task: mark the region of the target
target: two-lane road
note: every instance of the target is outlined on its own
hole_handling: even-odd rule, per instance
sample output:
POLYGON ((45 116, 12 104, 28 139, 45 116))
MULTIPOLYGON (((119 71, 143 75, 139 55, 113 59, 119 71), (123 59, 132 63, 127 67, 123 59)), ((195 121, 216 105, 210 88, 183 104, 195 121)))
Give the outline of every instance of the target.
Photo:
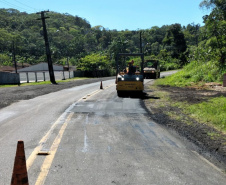
POLYGON ((43 184, 50 185, 73 184, 84 185, 88 184, 97 185, 105 185, 112 184, 123 185, 132 184, 137 185, 162 184, 185 184, 222 185, 226 184, 226 176, 217 168, 195 152, 188 143, 176 135, 172 135, 164 128, 153 122, 150 116, 142 106, 140 99, 127 97, 123 98, 118 98, 115 88, 114 80, 103 81, 104 90, 99 90, 100 84, 95 83, 64 90, 17 103, 0 110, 0 184, 8 184, 10 183, 16 148, 16 144, 18 140, 24 140, 28 171, 28 176, 30 184, 43 184), (45 152, 50 155, 36 155, 40 152, 45 152))

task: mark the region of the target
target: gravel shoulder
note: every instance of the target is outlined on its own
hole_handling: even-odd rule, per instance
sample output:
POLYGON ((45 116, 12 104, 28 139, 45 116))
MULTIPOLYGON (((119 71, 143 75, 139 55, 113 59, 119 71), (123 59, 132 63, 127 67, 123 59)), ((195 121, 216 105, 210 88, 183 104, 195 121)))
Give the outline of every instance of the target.
POLYGON ((23 100, 31 99, 38 96, 44 95, 49 93, 58 91, 60 90, 69 88, 86 84, 94 83, 95 82, 99 82, 111 79, 113 79, 116 77, 105 77, 101 78, 93 78, 80 80, 76 80, 68 82, 59 83, 56 85, 49 84, 43 85, 34 85, 24 86, 6 87, 0 88, 0 109, 4 107, 8 106, 13 103, 23 100))
POLYGON ((185 88, 166 86, 152 86, 152 82, 148 83, 145 90, 148 98, 144 99, 144 103, 150 114, 152 119, 158 123, 169 129, 177 132, 197 146, 198 152, 211 160, 211 159, 215 160, 212 162, 219 162, 218 166, 226 170, 226 135, 205 123, 199 122, 187 115, 179 108, 171 105, 167 99, 159 97, 166 95, 172 101, 179 101, 186 102, 190 104, 197 103, 208 100, 208 98, 215 97, 226 97, 226 89, 218 86, 210 85, 208 89, 204 88, 185 88))

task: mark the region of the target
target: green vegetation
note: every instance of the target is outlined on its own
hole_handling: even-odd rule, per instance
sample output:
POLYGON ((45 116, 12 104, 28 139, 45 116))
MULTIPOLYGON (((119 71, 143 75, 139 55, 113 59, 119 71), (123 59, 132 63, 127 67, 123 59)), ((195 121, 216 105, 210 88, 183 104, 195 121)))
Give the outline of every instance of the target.
POLYGON ((192 114, 192 116, 197 118, 201 120, 202 122, 209 123, 209 122, 215 125, 218 129, 226 131, 226 101, 225 97, 220 97, 218 98, 213 98, 206 102, 203 102, 198 104, 190 105, 187 107, 186 108, 187 111, 192 114))
MULTIPOLYGON (((179 87, 201 84, 208 82, 222 82, 223 78, 223 74, 226 73, 226 16, 226 2, 222 0, 205 0, 200 3, 200 6, 204 8, 210 8, 211 10, 210 15, 205 15, 204 20, 205 26, 200 28, 194 27, 188 27, 184 33, 186 39, 188 43, 188 48, 186 52, 188 52, 188 62, 181 71, 165 79, 158 82, 159 86, 160 85, 181 86, 179 87), (188 31, 195 33, 189 35, 188 31), (190 39, 194 37, 197 39, 190 39)), ((169 42, 166 38, 164 42, 169 42)))
MULTIPOLYGON (((180 24, 165 25, 161 27, 153 27, 149 29, 133 31, 125 30, 120 31, 107 29, 102 26, 91 27, 88 21, 77 16, 73 16, 68 14, 62 14, 54 12, 46 13, 50 18, 46 20, 47 28, 51 50, 53 63, 65 65, 69 59, 70 65, 75 65, 84 70, 111 69, 115 68, 116 53, 140 53, 140 31, 142 32, 142 39, 143 51, 145 55, 145 59, 156 58, 160 60, 161 64, 161 70, 177 69, 187 63, 188 59, 188 50, 191 46, 195 46, 195 40, 197 39, 194 35, 194 30, 198 33, 200 29, 200 25, 191 24, 182 27, 180 24), (91 64, 91 68, 86 64, 91 64)), ((34 64, 46 61, 45 51, 42 27, 41 21, 36 20, 41 16, 36 14, 28 14, 24 12, 20 12, 14 9, 0 9, 0 65, 13 65, 12 59, 13 45, 15 45, 16 60, 18 64, 27 63, 34 64)), ((133 58, 127 57, 125 59, 127 62, 133 58)))
MULTIPOLYGON (((193 31, 196 33, 189 36, 185 31, 185 38, 190 38, 190 36, 195 36, 196 38, 196 42, 188 46, 187 52, 189 52, 188 57, 188 63, 184 65, 183 69, 173 75, 156 81, 155 85, 165 85, 181 87, 192 86, 201 86, 208 82, 218 82, 222 83, 223 79, 223 74, 226 73, 226 32, 225 34, 226 26, 226 2, 222 0, 205 0, 200 3, 200 7, 211 8, 211 12, 210 15, 204 17, 205 26, 201 27, 198 33, 196 27, 193 31)), ((170 106, 173 106, 181 109, 185 114, 190 116, 200 122, 209 124, 221 131, 226 131, 226 101, 225 97, 210 98, 205 102, 189 104, 188 102, 174 101, 170 100, 168 96, 168 101, 170 102, 170 106)), ((165 113, 178 120, 178 116, 172 112, 170 113, 165 113)), ((217 137, 215 133, 209 133, 210 138, 217 137)), ((195 40, 191 40, 187 43, 191 43, 195 40)))
POLYGON ((214 62, 209 61, 209 62, 196 61, 192 61, 190 64, 186 65, 183 69, 176 73, 170 76, 163 79, 158 80, 157 84, 160 85, 166 85, 182 87, 186 86, 197 85, 202 85, 203 83, 212 82, 222 82, 223 78, 223 75, 226 71, 224 68, 220 67, 216 61, 214 62))
MULTIPOLYGON (((201 28, 198 33, 196 28, 192 30, 196 33, 192 36, 196 36, 196 45, 190 46, 188 50, 189 51, 188 60, 190 61, 181 71, 174 75, 163 80, 158 82, 158 84, 176 86, 188 86, 196 84, 201 84, 207 82, 222 82, 222 77, 226 70, 226 32, 225 34, 226 26, 226 14, 225 12, 226 2, 221 0, 205 0, 200 3, 201 7, 211 8, 212 11, 209 16, 204 17, 205 26, 201 28)), ((185 37, 190 38, 190 37, 185 31, 185 37)))
MULTIPOLYGON (((145 59, 159 59, 161 66, 161 70, 169 70, 181 68, 190 62, 195 61, 202 62, 215 61, 219 64, 219 69, 225 65, 226 51, 226 38, 225 31, 226 27, 225 2, 222 0, 201 1, 200 7, 212 8, 210 15, 204 17, 205 26, 201 27, 197 24, 192 23, 182 27, 180 24, 164 25, 160 27, 155 26, 149 29, 133 31, 125 30, 120 31, 107 29, 100 25, 92 28, 88 21, 77 16, 73 16, 68 14, 62 14, 54 12, 49 12, 48 15, 51 18, 46 20, 49 39, 52 55, 53 63, 65 65, 69 59, 69 64, 78 66, 83 70, 111 69, 115 68, 116 53, 140 53, 140 32, 142 32, 142 48, 145 55, 145 59)), ((25 63, 35 64, 46 60, 44 42, 41 21, 36 20, 41 15, 33 14, 28 14, 24 12, 20 12, 14 9, 0 9, 0 65, 13 65, 12 60, 12 53, 15 52, 16 56, 16 60, 18 64, 25 63), (15 49, 13 51, 13 44, 15 49)), ((132 58, 126 57, 125 60, 128 61, 132 58)), ((201 77, 197 77, 199 80, 201 77)))
MULTIPOLYGON (((226 15, 225 11, 226 3, 224 0, 200 0, 200 7, 210 9, 210 14, 203 17, 205 25, 201 27, 199 24, 191 23, 184 27, 179 24, 165 25, 161 27, 154 26, 149 29, 141 30, 122 30, 120 31, 107 29, 100 25, 92 27, 87 20, 79 17, 68 14, 62 14, 54 12, 46 13, 50 18, 46 20, 49 39, 52 55, 53 63, 65 65, 69 61, 70 65, 76 65, 78 69, 94 71, 99 70, 108 70, 110 75, 114 72, 117 53, 140 53, 140 31, 142 34, 142 49, 145 55, 145 59, 157 59, 160 61, 161 71, 166 70, 180 69, 186 66, 182 71, 168 79, 166 83, 170 85, 185 86, 200 82, 222 81, 222 75, 226 70, 226 15)), ((41 21, 36 20, 41 16, 37 14, 29 14, 13 9, 0 9, 0 65, 13 65, 12 60, 13 51, 16 55, 16 60, 18 64, 26 63, 35 64, 46 60, 42 26, 41 21)), ((119 61, 119 65, 123 65, 124 60, 128 62, 132 58, 128 57, 125 58, 121 57, 121 61, 119 61)), ((133 58, 136 65, 142 62, 137 58, 133 58)))
POLYGON ((182 108, 184 112, 188 114, 195 119, 200 122, 212 125, 219 130, 224 131, 226 131, 226 101, 225 97, 216 97, 218 98, 213 98, 209 99, 209 101, 196 104, 189 105, 189 104, 183 102, 181 103, 177 102, 174 106, 182 108))
MULTIPOLYGON (((155 83, 154 85, 150 87, 153 91, 154 95, 160 98, 152 106, 156 106, 156 108, 161 109, 165 107, 174 107, 181 110, 182 114, 177 113, 179 112, 174 112, 173 109, 168 112, 163 112, 167 115, 173 119, 178 120, 187 124, 188 125, 192 125, 192 122, 184 116, 186 115, 198 121, 198 122, 208 124, 208 125, 213 127, 222 132, 226 133, 226 98, 222 96, 222 97, 211 98, 210 97, 208 101, 204 101, 200 103, 195 103, 189 104, 189 102, 172 100, 169 93, 165 91, 161 91, 161 88, 158 87, 158 83, 155 83)), ((217 135, 212 135, 216 133, 209 133, 211 137, 213 137, 217 135)), ((156 101, 156 99, 150 99, 150 101, 156 101)), ((164 80, 162 79, 158 79, 157 81, 164 80)))

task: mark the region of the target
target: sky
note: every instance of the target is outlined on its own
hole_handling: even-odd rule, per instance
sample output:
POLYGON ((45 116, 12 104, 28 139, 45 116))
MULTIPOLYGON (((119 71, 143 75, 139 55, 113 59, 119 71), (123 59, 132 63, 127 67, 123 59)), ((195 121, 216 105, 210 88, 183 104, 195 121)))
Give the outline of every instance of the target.
POLYGON ((119 31, 129 29, 127 30, 132 30, 149 29, 154 26, 160 27, 164 25, 169 25, 177 23, 181 24, 182 26, 186 26, 191 23, 203 25, 203 21, 202 17, 210 12, 206 10, 200 9, 199 5, 202 0, 60 0, 37 0, 0 0, 0 8, 13 8, 18 10, 22 12, 33 13, 48 10, 60 13, 68 13, 74 16, 78 16, 85 19, 90 23, 92 27, 100 25, 107 29, 111 30, 115 29, 119 31))

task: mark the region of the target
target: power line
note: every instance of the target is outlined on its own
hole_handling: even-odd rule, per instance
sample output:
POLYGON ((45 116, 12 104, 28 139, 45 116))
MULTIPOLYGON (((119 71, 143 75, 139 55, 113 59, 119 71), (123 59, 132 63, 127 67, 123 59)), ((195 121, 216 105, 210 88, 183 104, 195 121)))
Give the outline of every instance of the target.
POLYGON ((1 2, 7 5, 12 7, 13 8, 25 10, 27 11, 27 9, 21 7, 11 3, 5 0, 0 0, 1 2))
POLYGON ((20 4, 29 8, 35 11, 36 9, 32 7, 18 1, 19 0, 13 0, 20 4))
MULTIPOLYGON (((19 6, 15 4, 9 2, 5 0, 0 0, 0 2, 1 2, 7 5, 12 7, 13 8, 18 9, 22 9, 20 10, 31 12, 29 9, 19 6)), ((33 11, 34 11, 34 10, 32 7, 33 11)))
MULTIPOLYGON (((9 2, 8 2, 5 0, 1 0, 3 3, 8 5, 16 7, 17 6, 13 4, 9 2)), ((17 5, 18 8, 22 8, 23 9, 22 7, 18 7, 17 5)))

